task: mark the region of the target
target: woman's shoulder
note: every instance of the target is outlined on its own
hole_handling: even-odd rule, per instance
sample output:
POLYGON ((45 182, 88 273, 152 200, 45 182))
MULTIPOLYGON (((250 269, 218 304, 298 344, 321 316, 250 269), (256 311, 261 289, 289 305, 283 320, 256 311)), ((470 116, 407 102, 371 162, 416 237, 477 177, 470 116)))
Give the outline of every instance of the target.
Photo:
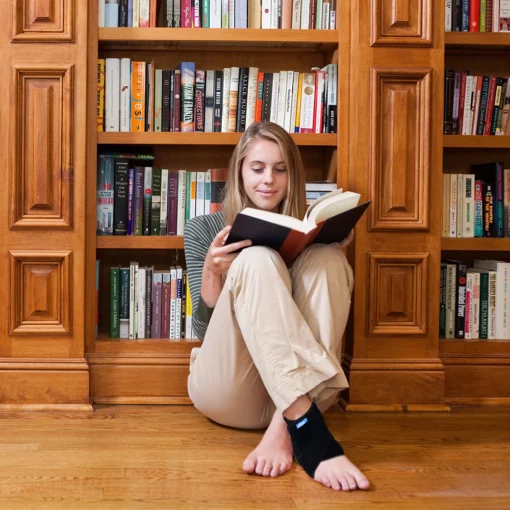
POLYGON ((223 212, 213 213, 194 217, 186 223, 184 230, 184 236, 203 235, 207 233, 212 234, 213 238, 224 228, 224 217, 223 212))

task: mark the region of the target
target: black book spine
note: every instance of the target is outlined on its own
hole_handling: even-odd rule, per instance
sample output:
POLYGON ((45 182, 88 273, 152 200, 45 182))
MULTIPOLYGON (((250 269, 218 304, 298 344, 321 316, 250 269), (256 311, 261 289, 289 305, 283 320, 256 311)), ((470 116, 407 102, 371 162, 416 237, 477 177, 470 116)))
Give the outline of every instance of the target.
POLYGON ((174 117, 175 103, 175 73, 172 69, 170 72, 170 98, 169 121, 169 131, 172 132, 175 130, 174 127, 175 121, 174 117))
POLYGON ((453 70, 448 69, 445 71, 444 110, 444 134, 453 134, 453 101, 454 83, 454 79, 455 75, 453 70))
POLYGON ((273 77, 273 73, 264 73, 264 88, 263 92, 262 115, 262 121, 270 121, 271 108, 272 90, 273 77))
POLYGON ((236 132, 244 132, 246 127, 247 98, 248 92, 249 68, 245 67, 240 67, 239 86, 238 104, 237 115, 237 121, 236 132))
POLYGON ((200 132, 204 132, 205 128, 204 124, 205 118, 204 119, 205 109, 205 71, 201 70, 197 70, 196 73, 195 98, 195 115, 196 119, 195 126, 195 131, 200 132))
POLYGON ((120 0, 118 26, 121 27, 127 27, 128 25, 128 0, 120 0))
POLYGON ((483 135, 486 117, 488 101, 490 78, 489 76, 483 76, 482 83, 480 104, 480 108, 478 122, 476 130, 476 135, 483 135))
POLYGON ((162 132, 169 132, 170 130, 170 70, 163 70, 162 73, 162 132))
POLYGON ((114 235, 127 235, 128 205, 129 165, 129 161, 124 159, 117 159, 115 162, 115 183, 114 206, 114 235))
POLYGON ((487 183, 483 182, 482 192, 483 204, 483 237, 494 237, 494 198, 492 189, 492 185, 487 183))
POLYGON ((215 84, 214 97, 214 109, 213 128, 213 132, 221 132, 222 122, 222 117, 223 77, 223 70, 219 71, 214 71, 214 80, 215 84))
POLYGON ((455 335, 455 338, 463 339, 465 336, 465 319, 466 297, 466 282, 467 264, 462 262, 457 262, 457 278, 456 301, 455 335))

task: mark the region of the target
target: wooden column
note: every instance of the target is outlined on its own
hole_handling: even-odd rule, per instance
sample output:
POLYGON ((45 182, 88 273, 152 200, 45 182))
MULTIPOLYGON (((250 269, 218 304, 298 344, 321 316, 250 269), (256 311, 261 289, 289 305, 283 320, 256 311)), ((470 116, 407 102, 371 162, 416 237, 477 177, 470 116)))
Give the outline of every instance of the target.
POLYGON ((12 0, 5 2, 5 22, 0 33, 0 67, 4 73, 0 85, 0 166, 2 170, 2 184, 0 188, 0 273, 2 280, 0 299, 0 409, 38 409, 53 408, 90 409, 88 366, 84 357, 84 316, 85 138, 87 2, 74 0, 12 0))
POLYGON ((441 208, 441 182, 436 182, 432 168, 441 164, 443 62, 444 2, 431 0, 359 0, 351 3, 351 38, 349 156, 349 188, 372 200, 371 208, 356 231, 354 310, 345 364, 350 379, 350 389, 344 404, 348 410, 403 410, 410 409, 445 410, 444 399, 444 369, 438 354, 438 327, 440 242, 437 217, 441 208))

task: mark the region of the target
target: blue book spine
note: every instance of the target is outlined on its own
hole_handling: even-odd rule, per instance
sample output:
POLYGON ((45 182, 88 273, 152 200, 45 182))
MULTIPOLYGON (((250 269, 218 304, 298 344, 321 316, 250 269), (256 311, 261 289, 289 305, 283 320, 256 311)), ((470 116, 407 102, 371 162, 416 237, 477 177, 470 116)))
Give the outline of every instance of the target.
POLYGON ((119 3, 113 3, 107 0, 105 7, 105 27, 118 27, 119 17, 119 3))

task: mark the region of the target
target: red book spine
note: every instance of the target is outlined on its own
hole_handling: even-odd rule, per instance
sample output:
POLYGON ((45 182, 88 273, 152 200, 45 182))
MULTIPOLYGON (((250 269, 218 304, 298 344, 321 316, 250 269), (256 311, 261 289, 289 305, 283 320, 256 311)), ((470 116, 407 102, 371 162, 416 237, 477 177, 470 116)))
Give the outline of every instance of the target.
POLYGON ((480 0, 470 0, 469 5, 469 32, 479 32, 480 28, 480 0))

